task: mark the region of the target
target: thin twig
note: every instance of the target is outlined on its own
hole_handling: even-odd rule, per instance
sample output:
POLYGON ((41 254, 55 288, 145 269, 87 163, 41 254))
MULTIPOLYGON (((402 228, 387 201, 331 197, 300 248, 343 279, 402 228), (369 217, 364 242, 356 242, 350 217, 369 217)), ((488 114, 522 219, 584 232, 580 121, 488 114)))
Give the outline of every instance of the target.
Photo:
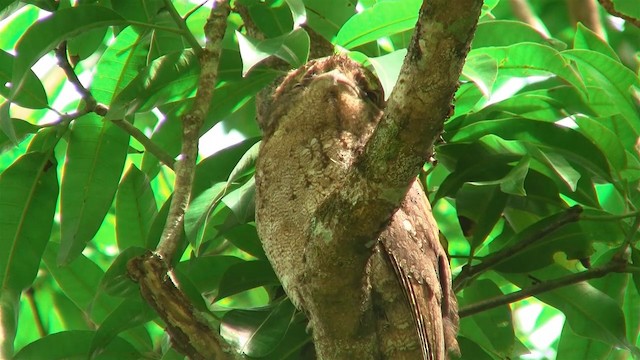
POLYGON ((184 215, 190 200, 194 172, 198 151, 199 132, 205 117, 208 112, 217 77, 219 60, 222 48, 221 44, 226 28, 226 19, 230 11, 228 3, 221 0, 217 0, 212 8, 211 15, 205 26, 205 34, 206 38, 205 47, 200 55, 201 72, 195 98, 190 112, 182 117, 183 125, 183 137, 181 154, 175 168, 176 176, 173 196, 166 225, 157 248, 157 253, 170 263, 180 243, 184 220, 184 215))
POLYGON ((614 4, 610 1, 612 0, 598 0, 601 5, 610 15, 621 18, 626 21, 634 25, 639 28, 640 28, 640 19, 637 19, 628 15, 622 13, 616 10, 614 4))
POLYGON ((55 49, 55 55, 58 61, 58 65, 64 72, 68 79, 74 86, 76 90, 81 96, 85 103, 85 108, 89 111, 93 111, 97 105, 97 101, 86 87, 82 84, 74 70, 71 65, 67 57, 66 53, 67 45, 65 40, 55 49))
POLYGON ((566 210, 564 214, 553 223, 538 232, 531 234, 512 246, 504 249, 492 255, 481 263, 475 266, 468 264, 463 267, 463 269, 454 282, 453 287, 456 292, 460 290, 465 283, 485 271, 505 261, 528 247, 537 241, 552 233, 567 224, 578 220, 583 208, 575 206, 566 210))
POLYGON ((464 307, 459 310, 459 315, 461 318, 494 308, 500 306, 512 303, 517 301, 562 287, 601 277, 613 272, 628 272, 627 263, 618 259, 615 259, 601 267, 596 267, 582 272, 543 282, 522 290, 502 296, 492 298, 464 307))
POLYGON ((158 160, 171 169, 175 171, 175 161, 166 151, 156 144, 149 138, 140 130, 134 126, 130 122, 120 119, 112 120, 112 123, 120 128, 126 132, 142 144, 146 151, 154 155, 158 160))

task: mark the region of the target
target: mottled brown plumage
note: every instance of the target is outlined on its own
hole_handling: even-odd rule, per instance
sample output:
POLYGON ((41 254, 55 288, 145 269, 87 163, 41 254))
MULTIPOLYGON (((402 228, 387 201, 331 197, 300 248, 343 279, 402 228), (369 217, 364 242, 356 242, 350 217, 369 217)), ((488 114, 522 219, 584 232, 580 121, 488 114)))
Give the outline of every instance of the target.
POLYGON ((353 259, 341 259, 338 253, 334 258, 338 276, 322 273, 313 267, 319 257, 332 257, 331 250, 321 254, 313 253, 334 245, 329 239, 327 244, 310 243, 315 228, 316 212, 331 193, 343 185, 346 172, 358 157, 381 117, 383 109, 383 96, 380 84, 372 74, 358 64, 342 55, 313 61, 289 74, 259 110, 259 119, 264 135, 256 171, 256 223, 266 252, 293 303, 309 316, 319 357, 325 359, 353 358, 360 359, 445 359, 447 350, 457 352, 457 304, 451 288, 451 278, 447 256, 438 239, 438 231, 427 199, 419 183, 415 181, 400 207, 377 239, 353 244, 353 259), (322 344, 340 343, 333 348, 322 344), (340 319, 326 323, 325 318, 340 319))

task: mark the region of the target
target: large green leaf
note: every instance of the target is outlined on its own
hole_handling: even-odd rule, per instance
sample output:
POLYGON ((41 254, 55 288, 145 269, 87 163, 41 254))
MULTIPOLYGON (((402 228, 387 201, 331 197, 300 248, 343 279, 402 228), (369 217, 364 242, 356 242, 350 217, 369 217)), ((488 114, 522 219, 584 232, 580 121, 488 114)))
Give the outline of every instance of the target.
POLYGON ((118 304, 122 300, 107 296, 99 290, 102 277, 104 273, 97 264, 81 255, 68 265, 59 265, 56 259, 56 255, 58 252, 58 245, 54 243, 49 243, 45 251, 43 258, 43 262, 46 269, 53 277, 66 296, 94 322, 98 324, 104 320, 113 310, 118 304))
POLYGON ((478 122, 461 128, 451 136, 450 141, 467 142, 488 135, 495 135, 507 140, 517 140, 533 144, 547 153, 554 152, 560 154, 565 158, 580 165, 604 178, 610 178, 610 168, 605 156, 588 138, 573 129, 542 121, 523 119, 501 119, 478 122), (574 149, 581 149, 578 154, 574 149))
POLYGON ((87 5, 58 10, 48 17, 35 23, 23 34, 16 46, 16 57, 13 68, 11 93, 9 97, 14 98, 25 84, 25 79, 31 68, 41 57, 53 49, 62 41, 88 30, 115 25, 123 25, 128 22, 112 10, 101 6, 87 5))
POLYGON ((306 63, 309 55, 310 41, 309 35, 302 29, 296 29, 281 36, 264 40, 253 39, 237 31, 236 34, 243 63, 243 76, 262 61, 270 56, 275 56, 287 62, 295 68, 299 67, 306 63))
POLYGON ((390 1, 378 2, 373 6, 351 17, 341 28, 334 41, 338 45, 350 49, 370 42, 374 42, 383 37, 405 31, 414 28, 418 17, 418 11, 422 2, 418 0, 402 0, 398 1, 390 1))
POLYGON ((138 298, 127 299, 120 304, 102 323, 96 332, 95 336, 91 344, 90 353, 94 356, 101 353, 110 346, 112 341, 122 332, 133 327, 141 325, 151 320, 158 315, 150 308, 148 304, 138 297, 138 298))
POLYGON ((498 64, 500 74, 505 76, 522 77, 526 77, 538 75, 551 75, 558 76, 569 84, 584 93, 584 84, 574 68, 571 67, 569 62, 563 58, 558 51, 551 47, 541 44, 525 42, 503 47, 488 47, 470 50, 469 56, 476 56, 483 54, 494 58, 498 64))
POLYGON ((242 353, 252 357, 263 357, 270 354, 278 345, 282 340, 287 332, 295 314, 295 307, 288 299, 284 299, 272 307, 253 310, 237 310, 227 313, 223 318, 221 331, 223 335, 226 332, 240 332, 247 333, 247 339, 242 346, 242 353))
POLYGON ((611 47, 611 46, 607 43, 595 33, 581 23, 578 23, 576 27, 576 32, 575 34, 573 48, 575 49, 592 50, 608 56, 617 61, 619 61, 619 57, 611 47))
POLYGON ((589 97, 599 94, 600 90, 604 91, 610 103, 614 105, 619 113, 623 115, 635 130, 636 132, 640 132, 640 116, 638 112, 638 107, 632 96, 632 87, 640 88, 640 81, 634 73, 618 61, 598 52, 587 50, 568 50, 561 53, 563 57, 575 61, 587 85, 592 85, 589 89, 589 97))
POLYGON ((530 25, 523 22, 510 20, 494 20, 479 23, 472 42, 472 48, 476 48, 500 46, 508 46, 523 42, 531 42, 543 44, 547 44, 547 40, 535 29, 530 25))
POLYGON ((72 127, 68 145, 61 192, 61 240, 59 262, 68 263, 80 254, 86 245, 94 236, 100 227, 104 217, 110 209, 124 165, 127 153, 129 136, 110 122, 106 122, 97 116, 90 114, 75 121, 72 127))
POLYGON ((355 0, 304 0, 307 16, 307 24, 314 30, 326 39, 331 40, 338 32, 346 21, 356 13, 356 4, 359 2, 355 0))
POLYGON ((132 246, 144 247, 152 222, 157 213, 157 206, 148 178, 138 168, 132 165, 124 176, 118 190, 116 197, 116 230, 118 246, 122 250, 132 246))
POLYGON ((115 98, 106 117, 110 119, 117 119, 137 111, 148 111, 161 104, 187 98, 193 95, 199 74, 199 63, 192 49, 170 53, 155 60, 139 72, 133 74, 135 77, 115 98))
MULTIPOLYGON (((625 320, 620 306, 611 298, 593 287, 587 282, 577 284, 553 290, 535 296, 539 299, 563 312, 572 331, 578 335, 623 348, 628 347, 625 331, 625 320)), ((520 287, 525 288, 530 286, 532 276, 538 279, 554 278, 569 275, 569 271, 558 265, 553 265, 541 271, 522 275, 507 275, 506 277, 520 287)))
MULTIPOLYGON (((8 120, 10 123, 10 128, 13 129, 15 135, 15 139, 18 143, 29 134, 38 132, 39 127, 23 120, 12 118, 8 120)), ((15 145, 15 141, 8 136, 2 131, 0 131, 0 153, 15 145)), ((0 121, 4 121, 4 119, 0 120, 0 121)))
POLYGON ((199 233, 201 233, 201 229, 207 218, 213 209, 217 206, 227 190, 226 182, 220 182, 212 185, 210 188, 193 198, 185 214, 185 221, 184 226, 187 237, 193 247, 198 249, 200 242, 199 233))
MULTIPOLYGON (((110 122, 92 114, 88 114, 76 120, 71 129, 62 186, 61 205, 62 220, 61 233, 62 234, 59 261, 68 262, 78 255, 95 235, 112 203, 124 165, 128 149, 129 135, 110 122)), ((109 104, 115 93, 122 89, 134 78, 145 61, 146 50, 138 41, 139 36, 130 28, 119 34, 112 46, 105 52, 97 66, 97 74, 91 86, 91 92, 99 102, 109 104)))
POLYGON ((11 166, 0 175, 0 214, 2 214, 0 222, 0 278, 2 282, 0 289, 20 292, 30 285, 35 279, 43 252, 49 240, 58 194, 58 183, 55 160, 50 154, 36 152, 23 155, 11 166))
POLYGON ((104 53, 97 65, 96 75, 91 85, 90 89, 97 101, 111 106, 115 95, 122 91, 138 75, 140 70, 146 63, 146 59, 148 51, 145 43, 140 35, 132 28, 127 28, 120 33, 104 53))
MULTIPOLYGON (((38 109, 46 107, 48 103, 47 95, 42 84, 36 75, 29 69, 25 74, 24 82, 22 88, 14 97, 12 101, 17 104, 23 107, 38 109)), ((9 98, 11 89, 4 85, 12 81, 12 70, 14 66, 15 60, 14 56, 4 51, 0 50, 0 85, 0 95, 6 98, 9 98)))
POLYGON ((162 7, 152 19, 153 24, 161 28, 161 30, 153 30, 151 38, 151 44, 149 50, 149 59, 151 60, 170 53, 183 50, 188 45, 181 34, 175 33, 175 31, 179 31, 179 27, 173 19, 169 12, 162 7))
POLYGON ((280 283, 269 262, 264 260, 257 260, 255 261, 246 261, 232 265, 228 268, 221 279, 218 293, 215 301, 222 299, 229 296, 234 295, 247 290, 262 286, 270 286, 279 285, 280 283))
MULTIPOLYGON (((88 359, 90 354, 90 348, 96 332, 84 330, 70 330, 48 335, 28 345, 16 354, 13 360, 81 360, 88 359)), ((101 353, 96 356, 90 358, 98 360, 121 359, 140 359, 142 355, 128 342, 122 338, 116 337, 110 343, 101 353)))
MULTIPOLYGON (((479 328, 483 329, 486 337, 496 351, 504 356, 509 356, 513 350, 515 338, 511 313, 510 308, 506 305, 479 313, 471 318, 476 322, 479 328)), ((473 303, 504 295, 493 281, 485 279, 475 281, 464 289, 464 304, 469 305, 473 303)))
POLYGON ((245 261, 237 257, 224 255, 217 255, 215 256, 201 256, 192 258, 187 261, 180 262, 176 267, 178 275, 183 274, 189 278, 192 283, 196 286, 201 293, 207 293, 217 289, 223 276, 231 266, 245 261))

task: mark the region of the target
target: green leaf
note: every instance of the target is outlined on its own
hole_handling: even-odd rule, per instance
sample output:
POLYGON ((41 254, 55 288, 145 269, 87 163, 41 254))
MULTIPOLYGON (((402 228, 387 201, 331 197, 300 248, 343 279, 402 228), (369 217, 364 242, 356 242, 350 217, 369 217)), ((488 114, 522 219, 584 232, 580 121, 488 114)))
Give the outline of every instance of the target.
POLYGON ((67 41, 67 48, 68 54, 73 57, 77 57, 78 60, 84 60, 93 54, 103 43, 107 30, 107 28, 100 28, 94 29, 79 34, 67 41))
POLYGON ((472 237, 470 243, 472 252, 481 244, 491 232, 501 218, 508 198, 497 186, 484 186, 464 185, 456 195, 456 208, 458 216, 469 219, 472 223, 470 229, 463 229, 465 234, 471 231, 472 237))
POLYGON ((584 167, 593 173, 606 179, 610 179, 610 168, 605 156, 590 140, 580 133, 572 129, 547 122, 524 119, 502 119, 498 120, 490 120, 478 122, 461 128, 451 136, 450 141, 464 142, 473 140, 488 135, 494 135, 506 140, 519 140, 522 144, 530 143, 546 153, 558 153, 565 159, 584 167), (580 149, 579 154, 574 149, 580 149))
POLYGON ((266 256, 258 235, 256 229, 255 225, 245 224, 241 224, 224 232, 222 236, 240 249, 253 256, 260 259, 266 259, 266 256))
MULTIPOLYGON (((605 294, 599 291, 586 282, 564 287, 540 294, 535 297, 563 312, 570 327, 577 335, 601 341, 605 343, 624 348, 628 347, 625 331, 625 321, 621 308, 615 301, 605 294)), ((542 271, 530 274, 507 277, 519 287, 529 287, 531 280, 531 275, 538 279, 553 278, 570 275, 569 271, 558 265, 554 265, 542 271)))
POLYGON ((304 0, 307 16, 307 24, 324 38, 330 40, 335 36, 342 27, 356 12, 356 5, 359 1, 351 0, 304 0))
POLYGON ((297 24, 303 24, 306 19, 306 11, 304 2, 301 0, 285 0, 289 7, 291 11, 294 23, 297 24))
POLYGON ((608 56, 616 61, 621 61, 617 55, 610 45, 608 44, 596 34, 591 30, 579 22, 576 26, 576 30, 573 47, 574 49, 591 50, 599 52, 601 54, 608 56))
POLYGON ((481 91, 485 97, 489 98, 498 74, 498 65, 495 59, 484 54, 476 54, 478 55, 468 56, 464 65, 462 73, 462 76, 474 82, 481 91))
POLYGON ((619 138, 600 121, 587 117, 576 117, 575 121, 578 125, 581 132, 595 144, 596 144, 603 154, 607 154, 607 159, 613 168, 619 171, 623 170, 627 168, 627 157, 624 147, 619 138))
POLYGON ((403 61, 407 53, 407 49, 400 49, 389 54, 378 57, 374 57, 368 58, 375 70, 376 74, 382 85, 384 91, 385 99, 386 101, 388 99, 397 81, 403 61))
POLYGON ((0 289, 20 292, 29 286, 35 279, 43 252, 49 240, 58 196, 58 183, 55 159, 44 153, 34 152, 23 155, 0 175, 0 213, 3 217, 0 221, 0 278, 2 282, 0 289))
POLYGON ((269 308, 254 310, 237 310, 231 311, 225 315, 223 319, 221 332, 235 333, 240 332, 247 334, 247 339, 242 346, 241 350, 243 354, 252 357, 263 357, 269 355, 278 345, 284 337, 293 319, 295 312, 295 306, 287 299, 286 299, 281 301, 274 306, 269 308))
POLYGON ((418 17, 418 11, 422 2, 418 0, 402 0, 400 1, 390 1, 378 2, 373 6, 353 16, 342 26, 335 39, 334 43, 348 49, 351 49, 370 42, 374 42, 383 37, 409 30, 414 28, 418 17))
POLYGON ((243 68, 242 73, 244 77, 248 72, 262 61, 272 55, 284 60, 295 68, 299 67, 306 63, 309 55, 310 41, 309 35, 302 29, 296 29, 279 37, 262 40, 252 39, 237 31, 236 34, 243 63, 243 68))
POLYGON ((253 173, 258 156, 260 146, 260 142, 257 142, 246 152, 238 162, 231 172, 227 181, 227 185, 230 186, 234 184, 244 177, 248 175, 253 173))
MULTIPOLYGON (((483 331, 494 349, 500 354, 504 356, 509 356, 513 350, 515 337, 510 309, 506 304, 475 315, 471 318, 483 331)), ((492 298, 499 297, 504 295, 492 280, 485 279, 481 279, 475 281, 464 289, 464 303, 468 305, 492 298)))
POLYGON ((104 218, 111 206, 124 165, 127 154, 129 135, 109 122, 105 122, 96 115, 89 114, 75 121, 71 129, 67 151, 61 194, 61 240, 59 258, 60 263, 68 263, 80 254, 86 245, 94 236, 100 227, 104 218))
POLYGON ((603 90, 606 94, 609 102, 613 104, 617 109, 619 113, 623 115, 632 126, 636 132, 640 132, 640 118, 637 107, 632 96, 632 86, 640 87, 640 82, 637 76, 630 70, 619 62, 603 54, 594 51, 586 50, 568 50, 561 53, 563 57, 575 61, 586 84, 594 87, 589 89, 589 97, 598 93, 595 89, 603 90))
POLYGON ((219 290, 214 302, 235 294, 258 287, 279 285, 280 283, 269 262, 264 260, 258 260, 254 261, 246 261, 236 264, 231 265, 224 274, 220 282, 219 290))
POLYGON ((121 300, 116 298, 104 296, 99 290, 99 285, 104 274, 100 267, 92 261, 81 255, 67 266, 60 266, 56 259, 59 247, 58 244, 50 242, 45 250, 43 261, 44 265, 47 270, 53 277, 66 296, 94 322, 98 324, 111 313, 121 300))
MULTIPOLYGON (((38 109, 45 108, 48 103, 47 95, 41 82, 30 68, 25 74, 24 83, 21 90, 14 96, 12 102, 23 107, 38 109)), ((4 51, 0 50, 0 95, 6 98, 10 97, 11 88, 6 87, 6 84, 12 81, 12 70, 15 64, 15 60, 14 56, 4 51)))
POLYGON ((62 40, 67 39, 92 29, 116 25, 124 25, 128 22, 112 10, 101 6, 87 5, 58 10, 50 16, 35 23, 23 34, 16 46, 16 55, 11 82, 12 84, 10 98, 15 99, 17 94, 25 84, 25 79, 32 66, 44 55, 55 48, 62 40))
POLYGON ((140 291, 139 287, 130 277, 128 273, 127 264, 130 260, 144 254, 149 250, 139 247, 129 247, 120 252, 102 278, 100 282, 100 288, 105 291, 105 293, 111 296, 122 297, 129 297, 139 295, 140 291))
MULTIPOLYGON (((89 358, 89 351, 96 332, 83 330, 70 330, 48 335, 29 344, 19 351, 13 359, 16 360, 80 360, 89 358)), ((143 357, 130 343, 119 337, 115 337, 112 341, 100 354, 91 358, 98 360, 121 359, 138 359, 143 357)))
POLYGON ((213 185, 208 189, 193 198, 185 214, 185 221, 184 226, 187 237, 193 247, 198 249, 200 242, 200 240, 198 235, 205 221, 213 209, 217 206, 227 190, 226 182, 220 182, 213 185))
POLYGON ((253 220, 255 213, 255 205, 254 201, 255 197, 255 179, 252 177, 244 184, 237 189, 233 190, 222 198, 222 201, 232 210, 236 217, 242 224, 253 220))
MULTIPOLYGON (((41 128, 36 125, 34 125, 26 121, 18 119, 10 118, 7 126, 14 130, 15 135, 15 139, 18 143, 24 139, 28 134, 32 134, 37 132, 41 128)), ((15 145, 15 142, 6 135, 4 132, 0 132, 0 153, 15 145)), ((0 122, 6 121, 3 117, 0 122)))
POLYGON ((149 50, 149 60, 156 59, 164 55, 181 51, 188 46, 187 43, 182 35, 174 32, 179 30, 178 26, 166 9, 162 8, 155 15, 152 20, 152 24, 161 28, 152 30, 151 43, 149 50), (169 29, 174 30, 175 31, 164 30, 169 29))
POLYGON ((125 174, 120 184, 116 197, 116 230, 118 246, 122 250, 132 246, 144 247, 150 228, 154 218, 157 214, 157 205, 148 178, 136 167, 133 164, 125 174))
POLYGON ((235 256, 221 255, 214 256, 201 256, 192 258, 187 261, 180 262, 176 267, 179 273, 183 274, 188 277, 191 282, 196 286, 201 293, 205 293, 213 291, 217 289, 223 276, 231 266, 245 261, 235 256))
POLYGON ((102 56, 97 66, 96 75, 92 81, 90 90, 98 102, 106 104, 111 104, 110 107, 114 106, 112 103, 114 96, 124 89, 139 74, 140 70, 146 63, 147 50, 146 45, 141 36, 132 28, 127 28, 121 32, 116 38, 113 44, 110 45, 102 56))
POLYGON ((584 84, 576 72, 558 51, 548 46, 535 43, 519 43, 514 45, 502 47, 488 47, 470 50, 469 56, 478 56, 482 54, 492 57, 497 61, 500 73, 506 76, 525 77, 537 75, 553 75, 559 77, 580 91, 584 92, 584 84))
POLYGON ((14 343, 16 338, 18 317, 20 310, 20 291, 8 288, 0 290, 0 328, 2 332, 3 340, 0 346, 0 357, 5 358, 13 358, 14 350, 14 343))
POLYGON ((527 42, 543 44, 549 43, 537 30, 528 24, 520 21, 506 20, 496 20, 480 22, 477 27, 471 46, 474 49, 486 47, 508 46, 520 43, 527 42))
POLYGON ((120 304, 102 323, 96 332, 89 351, 91 355, 90 358, 99 354, 106 350, 114 339, 123 331, 145 323, 157 316, 147 303, 140 298, 127 299, 120 304))
POLYGON ((552 232, 541 237, 541 233, 546 230, 551 226, 557 223, 558 219, 563 216, 565 212, 561 212, 544 218, 531 225, 513 236, 507 245, 509 247, 520 243, 526 239, 530 239, 533 235, 539 237, 527 247, 516 254, 502 261, 495 269, 502 272, 508 272, 523 273, 539 269, 554 263, 554 255, 560 252, 565 253, 569 259, 577 259, 589 257, 593 252, 592 244, 594 240, 587 231, 584 230, 581 223, 572 223, 566 224, 552 232))
POLYGON ((251 0, 241 0, 248 7, 250 16, 255 24, 264 34, 268 38, 280 36, 292 30, 294 26, 293 18, 292 17, 293 13, 288 6, 284 6, 284 1, 278 1, 258 2, 251 0))
POLYGON ((150 110, 159 105, 169 102, 190 97, 195 90, 199 74, 199 63, 193 50, 189 49, 183 51, 171 53, 156 59, 138 73, 131 82, 116 97, 106 117, 110 119, 117 119, 134 112, 150 110))

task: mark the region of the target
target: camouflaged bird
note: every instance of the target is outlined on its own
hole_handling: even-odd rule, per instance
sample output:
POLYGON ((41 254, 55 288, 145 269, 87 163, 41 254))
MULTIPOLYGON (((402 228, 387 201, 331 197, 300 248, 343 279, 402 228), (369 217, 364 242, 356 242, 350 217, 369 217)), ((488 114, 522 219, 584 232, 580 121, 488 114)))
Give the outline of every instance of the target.
POLYGON ((377 239, 354 244, 356 254, 363 254, 363 260, 343 261, 336 256, 335 268, 344 275, 332 280, 312 267, 312 258, 332 253, 313 254, 332 244, 313 244, 311 235, 317 210, 330 194, 343 185, 346 172, 358 157, 380 119, 384 109, 384 99, 379 81, 373 74, 345 56, 334 56, 312 61, 299 69, 292 71, 258 109, 258 119, 264 135, 256 168, 256 224, 266 253, 292 302, 309 316, 318 358, 327 359, 446 359, 449 353, 458 353, 456 337, 458 322, 456 298, 451 288, 451 275, 447 255, 439 241, 438 230, 427 199, 419 182, 414 181, 401 205, 377 239), (328 323, 320 317, 337 315, 340 320, 328 323), (333 348, 322 344, 337 343, 333 348))

